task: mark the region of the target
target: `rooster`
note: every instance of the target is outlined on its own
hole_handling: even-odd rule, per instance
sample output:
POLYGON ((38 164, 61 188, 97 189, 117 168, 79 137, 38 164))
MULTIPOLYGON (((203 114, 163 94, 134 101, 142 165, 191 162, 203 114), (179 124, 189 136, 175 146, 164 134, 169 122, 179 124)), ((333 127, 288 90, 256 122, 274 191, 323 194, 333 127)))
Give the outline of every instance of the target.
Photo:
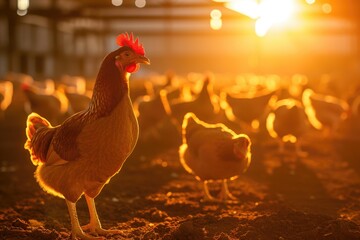
POLYGON ((222 181, 222 188, 220 194, 220 199, 224 201, 228 198, 235 199, 228 189, 227 180, 231 180, 236 179, 239 175, 247 170, 251 161, 251 155, 250 148, 251 142, 249 137, 244 134, 237 134, 221 123, 215 124, 208 124, 198 119, 194 113, 190 112, 185 115, 182 126, 182 144, 179 149, 180 162, 187 172, 195 175, 196 179, 204 183, 205 200, 215 201, 216 200, 210 193, 207 185, 209 181, 222 181))
POLYGON ((30 152, 32 163, 38 165, 35 176, 41 187, 47 192, 65 199, 71 219, 72 231, 72 239, 104 239, 102 238, 93 238, 82 230, 89 230, 93 234, 98 235, 117 234, 119 230, 104 230, 101 226, 95 206, 94 198, 100 193, 105 184, 109 182, 112 176, 119 172, 123 164, 134 148, 138 137, 138 125, 129 95, 128 79, 130 74, 139 68, 139 63, 150 64, 149 60, 145 56, 144 48, 139 44, 138 39, 134 40, 133 35, 125 34, 120 34, 117 38, 118 49, 108 54, 103 61, 97 76, 91 101, 88 108, 66 119, 61 125, 54 127, 44 118, 35 113, 28 115, 26 132, 27 138, 25 148, 30 152), (77 216, 76 203, 84 193, 89 209, 91 223, 81 228, 77 216))

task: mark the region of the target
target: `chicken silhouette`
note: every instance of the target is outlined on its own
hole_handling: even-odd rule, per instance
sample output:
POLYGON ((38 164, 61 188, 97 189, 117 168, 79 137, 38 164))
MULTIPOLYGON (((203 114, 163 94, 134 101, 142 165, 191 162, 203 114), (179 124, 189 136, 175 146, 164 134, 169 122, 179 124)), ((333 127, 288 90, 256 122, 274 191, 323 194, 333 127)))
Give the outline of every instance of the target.
POLYGON ((39 87, 39 83, 35 83, 35 81, 31 83, 26 82, 22 83, 21 87, 27 99, 24 105, 24 108, 27 114, 30 114, 31 112, 35 112, 43 116, 47 119, 53 123, 58 124, 60 119, 64 116, 64 114, 68 111, 69 103, 63 91, 59 90, 55 90, 49 83, 50 88, 46 83, 45 87, 39 87))
POLYGON ((227 181, 235 179, 242 173, 248 169, 251 161, 251 155, 250 148, 251 142, 249 137, 244 134, 237 134, 221 123, 215 124, 208 124, 198 119, 195 114, 190 112, 185 115, 182 126, 182 144, 179 149, 180 162, 187 172, 195 175, 196 179, 204 183, 205 200, 213 201, 218 199, 213 198, 208 189, 208 182, 213 181, 222 181, 222 188, 220 194, 220 200, 225 201, 229 198, 235 199, 231 194, 228 189, 227 181))
POLYGON ((277 101, 272 111, 268 116, 266 121, 267 129, 271 137, 278 140, 279 144, 279 152, 284 154, 285 148, 285 142, 290 142, 295 144, 296 155, 300 157, 305 157, 307 154, 301 150, 301 139, 308 129, 308 121, 306 116, 305 111, 300 101, 293 99, 290 98, 277 101))
POLYGON ((41 187, 48 193, 64 198, 67 204, 72 226, 72 239, 105 239, 87 234, 82 230, 88 230, 93 234, 98 235, 117 234, 119 230, 104 230, 101 226, 95 206, 94 198, 100 193, 104 185, 108 183, 112 176, 119 172, 123 164, 134 148, 138 137, 138 124, 134 114, 131 101, 129 96, 128 75, 139 68, 139 63, 149 64, 149 60, 144 55, 144 50, 138 39, 134 40, 132 35, 120 34, 117 38, 117 44, 121 47, 106 56, 101 65, 96 81, 91 101, 87 109, 71 116, 60 125, 53 128, 48 121, 34 112, 28 116, 26 132, 27 141, 24 147, 30 151, 32 163, 38 165, 35 176, 41 187), (84 193, 90 214, 90 223, 81 229, 77 216, 76 203, 84 193))
POLYGON ((68 113, 73 114, 86 109, 87 108, 89 104, 91 99, 92 91, 88 91, 86 88, 86 81, 84 78, 75 76, 74 77, 68 76, 63 76, 62 81, 62 82, 59 88, 63 89, 63 91, 65 95, 69 102, 69 106, 68 113))
POLYGON ((271 91, 267 89, 263 89, 255 92, 239 93, 234 94, 228 91, 224 91, 221 93, 222 105, 228 119, 240 125, 242 129, 250 133, 253 132, 258 132, 260 123, 267 114, 269 110, 269 103, 271 100, 276 98, 275 91, 271 91))
POLYGON ((193 99, 189 101, 179 100, 167 103, 169 104, 164 103, 164 105, 168 105, 170 111, 169 115, 175 119, 179 123, 179 127, 186 113, 190 112, 194 112, 198 116, 208 121, 214 119, 219 111, 220 107, 219 107, 213 92, 213 87, 212 82, 209 76, 206 76, 204 80, 203 79, 203 84, 201 90, 197 96, 193 99))
POLYGON ((303 94, 302 100, 305 107, 305 111, 308 117, 311 124, 315 129, 322 130, 325 137, 331 136, 338 128, 341 122, 348 117, 348 113, 350 112, 350 108, 347 102, 339 98, 333 96, 316 93, 311 89, 306 89, 303 94))
POLYGON ((13 83, 9 81, 1 81, 0 84, 0 120, 3 116, 5 111, 9 106, 11 104, 13 96, 13 83))

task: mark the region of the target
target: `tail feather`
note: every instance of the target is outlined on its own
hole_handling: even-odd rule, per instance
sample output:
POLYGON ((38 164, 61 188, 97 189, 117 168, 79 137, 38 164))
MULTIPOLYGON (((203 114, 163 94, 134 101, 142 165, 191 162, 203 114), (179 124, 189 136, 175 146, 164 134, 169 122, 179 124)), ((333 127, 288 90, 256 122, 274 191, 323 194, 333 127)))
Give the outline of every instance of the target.
POLYGON ((51 126, 51 125, 46 119, 35 113, 31 113, 27 119, 27 125, 26 130, 27 140, 24 146, 30 153, 32 162, 35 165, 39 165, 46 162, 46 156, 52 139, 55 133, 56 129, 51 126))

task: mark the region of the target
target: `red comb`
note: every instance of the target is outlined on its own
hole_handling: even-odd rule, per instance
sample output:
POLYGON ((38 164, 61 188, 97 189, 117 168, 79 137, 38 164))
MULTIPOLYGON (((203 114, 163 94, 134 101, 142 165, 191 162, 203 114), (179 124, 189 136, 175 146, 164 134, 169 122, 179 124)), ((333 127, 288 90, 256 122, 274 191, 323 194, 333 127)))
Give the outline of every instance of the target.
POLYGON ((116 39, 116 43, 120 46, 127 46, 133 49, 137 54, 144 55, 145 53, 144 49, 141 43, 140 45, 137 37, 134 41, 134 37, 132 33, 129 35, 128 33, 124 33, 119 35, 118 35, 116 39))

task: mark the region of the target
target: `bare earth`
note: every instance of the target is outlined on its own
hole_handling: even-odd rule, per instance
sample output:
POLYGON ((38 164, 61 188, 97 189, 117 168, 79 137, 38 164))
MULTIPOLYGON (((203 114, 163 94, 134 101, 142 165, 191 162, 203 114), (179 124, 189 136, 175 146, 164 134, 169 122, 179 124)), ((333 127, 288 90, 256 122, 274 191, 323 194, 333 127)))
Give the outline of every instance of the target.
MULTIPOLYGON (((309 153, 308 157, 300 159, 293 156, 290 145, 287 155, 278 155, 276 143, 264 135, 253 137, 253 158, 248 172, 230 183, 230 191, 238 198, 238 202, 222 203, 203 202, 201 183, 197 181, 182 168, 179 162, 176 146, 165 148, 160 144, 139 144, 118 175, 112 178, 110 182, 96 199, 98 211, 104 228, 121 229, 123 234, 110 236, 106 239, 251 239, 271 240, 298 239, 360 239, 360 143, 359 134, 349 134, 345 137, 323 140, 314 130, 306 139, 304 149, 309 153)), ((70 221, 64 200, 48 195, 41 190, 33 176, 35 169, 23 147, 25 140, 25 115, 15 116, 10 114, 0 123, 0 239, 70 239, 70 221)), ((81 224, 86 224, 89 219, 85 199, 78 201, 78 212, 81 224)), ((213 195, 218 192, 219 186, 214 183, 212 187, 213 195)))

